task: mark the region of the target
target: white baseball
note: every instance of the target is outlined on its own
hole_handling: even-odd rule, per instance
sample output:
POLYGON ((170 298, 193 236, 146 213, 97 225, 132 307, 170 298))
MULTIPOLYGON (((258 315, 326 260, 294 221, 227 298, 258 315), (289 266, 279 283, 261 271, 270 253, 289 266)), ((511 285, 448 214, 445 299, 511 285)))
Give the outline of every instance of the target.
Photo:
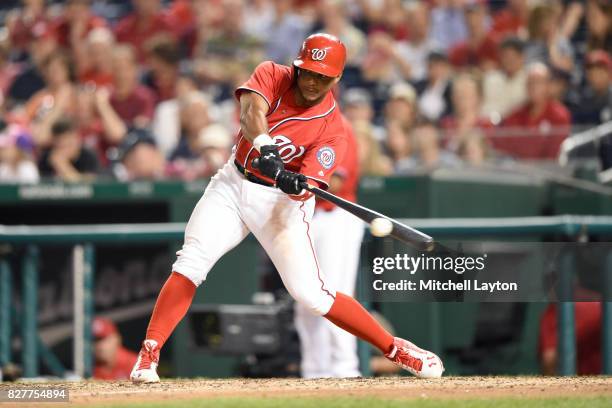
POLYGON ((385 218, 378 217, 374 219, 370 224, 370 230, 372 235, 378 237, 384 237, 390 234, 393 229, 393 225, 391 221, 385 218))

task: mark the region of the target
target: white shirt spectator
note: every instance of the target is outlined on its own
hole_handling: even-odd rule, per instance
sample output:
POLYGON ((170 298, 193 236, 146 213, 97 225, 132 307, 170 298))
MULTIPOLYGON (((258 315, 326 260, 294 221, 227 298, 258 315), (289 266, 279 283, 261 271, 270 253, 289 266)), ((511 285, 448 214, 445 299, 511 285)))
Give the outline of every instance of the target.
POLYGON ((512 77, 510 77, 502 71, 496 70, 487 72, 483 79, 483 113, 491 119, 493 123, 497 123, 516 108, 525 102, 527 98, 526 88, 527 72, 523 69, 512 77))

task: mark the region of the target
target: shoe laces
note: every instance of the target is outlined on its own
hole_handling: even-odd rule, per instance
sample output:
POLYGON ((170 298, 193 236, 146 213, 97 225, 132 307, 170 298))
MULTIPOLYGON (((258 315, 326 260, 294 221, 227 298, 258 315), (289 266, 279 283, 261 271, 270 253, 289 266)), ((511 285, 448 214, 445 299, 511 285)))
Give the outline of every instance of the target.
POLYGON ((140 363, 138 367, 139 370, 144 369, 150 369, 152 363, 157 363, 158 361, 159 350, 156 345, 146 341, 144 341, 140 353, 140 363))
POLYGON ((402 347, 398 347, 390 353, 392 361, 411 368, 418 372, 422 370, 423 363, 422 359, 412 356, 406 348, 402 347))

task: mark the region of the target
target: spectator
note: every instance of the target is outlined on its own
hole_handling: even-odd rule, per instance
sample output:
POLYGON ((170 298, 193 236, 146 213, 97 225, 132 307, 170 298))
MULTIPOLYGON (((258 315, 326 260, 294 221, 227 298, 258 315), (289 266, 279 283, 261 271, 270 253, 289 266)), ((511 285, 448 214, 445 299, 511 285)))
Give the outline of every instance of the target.
POLYGON ((466 40, 467 36, 467 29, 463 9, 463 0, 436 0, 435 5, 431 12, 431 27, 430 36, 445 52, 458 43, 466 40))
POLYGON ((393 171, 393 165, 390 159, 382 153, 379 143, 374 136, 371 123, 364 121, 357 121, 353 123, 353 127, 357 142, 359 153, 359 160, 362 175, 377 176, 385 176, 390 175, 393 171))
POLYGON ((275 15, 274 6, 270 0, 252 0, 246 6, 244 17, 244 32, 248 35, 263 43, 269 40, 270 31, 269 30, 273 22, 275 15))
POLYGON ((419 113, 431 121, 436 121, 448 113, 450 106, 450 82, 451 68, 446 54, 439 51, 431 53, 428 57, 428 70, 427 79, 415 85, 419 95, 419 113))
POLYGON ((76 76, 73 62, 69 55, 62 52, 57 52, 50 55, 42 64, 44 68, 45 87, 30 98, 25 106, 24 115, 26 122, 31 124, 35 143, 37 147, 47 147, 51 141, 50 127, 61 117, 75 118, 77 113, 77 89, 75 85, 76 76))
POLYGON ((196 143, 194 149, 197 154, 192 158, 178 158, 173 161, 169 167, 168 174, 170 177, 174 177, 189 181, 199 178, 213 176, 227 161, 230 155, 230 146, 232 139, 231 135, 222 125, 216 124, 211 124, 201 130, 196 143))
POLYGON ((609 53, 612 53, 612 6, 609 2, 602 0, 588 0, 587 5, 586 18, 588 29, 588 34, 587 43, 589 50, 602 49, 609 53))
MULTIPOLYGON (((572 78, 571 72, 553 68, 551 71, 551 90, 552 98, 564 104, 569 107, 571 106, 573 100, 576 99, 575 94, 571 88, 572 78)), ((575 123, 575 119, 573 116, 573 123, 575 123)))
POLYGON ((105 20, 92 14, 90 10, 91 8, 91 0, 66 0, 62 14, 54 24, 54 30, 57 36, 57 39, 60 46, 71 49, 77 57, 81 53, 87 52, 85 40, 90 32, 97 28, 106 27, 105 20))
POLYGON ((348 16, 347 5, 343 0, 324 0, 319 7, 321 11, 321 17, 323 25, 323 31, 336 36, 345 44, 347 51, 346 65, 355 67, 361 64, 365 54, 367 41, 364 33, 354 26, 348 16))
POLYGON ((397 45, 393 38, 388 34, 382 31, 378 31, 368 35, 368 44, 367 51, 362 66, 362 77, 367 81, 388 85, 410 75, 410 65, 399 52, 397 45))
POLYGON ((399 41, 407 39, 409 35, 409 28, 406 21, 406 14, 404 5, 401 0, 382 0, 376 8, 376 15, 372 16, 369 22, 369 32, 382 32, 386 34, 394 41, 399 41))
POLYGON ((147 43, 148 66, 150 70, 145 82, 156 96, 156 103, 174 98, 175 86, 178 77, 179 65, 181 59, 178 47, 173 38, 165 36, 158 36, 147 43))
POLYGON ((508 35, 515 36, 523 39, 527 39, 527 23, 529 15, 529 0, 508 0, 505 8, 496 13, 494 17, 491 31, 497 38, 502 39, 508 35))
POLYGON ((170 18, 162 11, 161 4, 161 0, 132 0, 134 12, 122 19, 116 26, 115 31, 117 41, 121 43, 125 42, 133 46, 136 52, 137 60, 141 62, 145 62, 145 45, 147 41, 160 34, 174 34, 170 18))
POLYGON ((472 67, 478 67, 485 71, 496 67, 498 58, 497 55, 497 43, 493 36, 488 34, 489 30, 488 23, 488 9, 485 1, 479 0, 469 0, 464 9, 468 35, 466 40, 458 43, 452 47, 449 53, 449 59, 452 65, 459 68, 472 67))
POLYGON ((401 128, 406 133, 410 132, 415 124, 417 111, 416 102, 416 92, 410 84, 403 82, 394 84, 390 89, 389 94, 389 99, 384 108, 384 116, 385 122, 396 122, 401 128))
POLYGON ((76 124, 70 119, 61 118, 52 124, 51 131, 52 143, 50 148, 44 150, 39 161, 38 165, 41 176, 46 177, 54 177, 67 182, 92 181, 99 168, 99 166, 96 154, 83 146, 76 124))
POLYGON ((244 7, 241 0, 223 0, 224 20, 222 26, 217 30, 208 35, 206 41, 199 45, 203 48, 195 51, 201 61, 199 73, 206 82, 213 82, 224 86, 224 96, 228 97, 234 89, 262 59, 261 44, 254 38, 245 33, 243 27, 243 19, 244 7))
POLYGON ((179 158, 190 159, 196 159, 199 155, 198 148, 200 133, 211 123, 208 112, 209 106, 209 102, 204 94, 196 91, 188 94, 185 98, 181 100, 181 105, 179 107, 179 114, 181 122, 181 136, 177 146, 170 156, 170 160, 175 160, 179 158))
POLYGON ((476 77, 469 74, 461 74, 454 78, 452 84, 452 99, 453 113, 443 118, 440 124, 446 133, 444 139, 446 148, 454 151, 457 149, 463 137, 475 129, 486 130, 492 127, 490 120, 482 115, 482 92, 481 85, 476 77))
POLYGON ((612 61, 609 54, 602 50, 594 50, 587 55, 586 62, 586 71, 587 87, 582 87, 577 101, 570 106, 572 113, 572 117, 575 124, 591 126, 612 120, 612 86, 611 79, 612 61))
POLYGON ((10 105, 16 105, 23 104, 37 92, 44 88, 45 84, 43 77, 44 63, 58 48, 56 37, 48 22, 41 21, 32 26, 31 33, 33 39, 29 43, 29 58, 23 70, 15 79, 11 85, 8 92, 10 105))
POLYGON ((300 16, 291 11, 291 2, 286 0, 273 0, 274 8, 274 19, 272 24, 269 29, 269 37, 265 47, 266 58, 275 62, 289 65, 295 57, 296 53, 300 48, 302 40, 307 34, 310 25, 300 16))
POLYGON ((126 126, 116 114, 110 105, 109 98, 109 92, 107 88, 96 88, 90 85, 87 85, 80 88, 77 94, 78 102, 77 118, 76 119, 80 135, 84 146, 96 152, 102 167, 106 167, 113 154, 113 150, 108 150, 115 146, 124 136, 126 132, 126 126))
POLYGON ((113 50, 115 46, 115 42, 113 32, 106 28, 96 28, 89 33, 86 42, 86 52, 77 59, 79 82, 87 86, 100 87, 110 87, 113 83, 113 50))
POLYGON ((167 168, 166 160, 160 150, 155 146, 155 142, 148 134, 148 132, 141 130, 137 130, 129 133, 122 143, 120 150, 121 165, 116 170, 116 176, 122 181, 145 180, 155 180, 163 178, 166 174, 167 168))
POLYGON ((123 120, 128 127, 138 127, 143 128, 148 126, 152 118, 155 104, 155 98, 152 92, 146 87, 139 83, 137 62, 133 49, 127 45, 123 45, 115 48, 113 58, 114 80, 114 87, 110 97, 110 103, 113 109, 121 120, 123 120))
POLYGON ((2 121, 0 124, 0 184, 7 183, 37 183, 39 180, 39 174, 36 165, 31 159, 32 147, 32 143, 30 135, 21 127, 17 125, 8 125, 2 121))
POLYGON ((164 101, 157 105, 152 124, 152 131, 156 144, 163 153, 165 157, 169 157, 173 150, 177 147, 181 134, 181 116, 178 109, 184 104, 189 95, 198 90, 198 82, 191 70, 185 69, 178 76, 175 86, 175 98, 170 100, 164 101))
POLYGON ((483 83, 483 114, 489 117, 490 121, 494 124, 499 124, 504 117, 520 105, 525 102, 527 97, 526 90, 526 83, 527 75, 524 65, 524 42, 516 37, 509 37, 500 44, 500 69, 487 72, 484 76, 483 83))
POLYGON ((394 171, 396 173, 401 173, 413 169, 415 165, 414 161, 411 141, 409 135, 397 121, 389 121, 386 125, 386 145, 387 151, 393 163, 394 171))
MULTIPOLYGON (((602 351, 601 340, 602 318, 601 313, 602 307, 600 302, 575 302, 576 341, 577 373, 581 375, 599 375, 602 371, 602 351)), ((556 304, 551 303, 545 310, 540 321, 538 348, 538 354, 543 375, 558 375, 557 369, 559 357, 557 352, 558 338, 557 317, 558 313, 556 304)))
POLYGON ((528 70, 527 89, 528 99, 526 103, 505 119, 502 123, 503 137, 493 137, 492 141, 495 148, 524 159, 553 159, 557 157, 560 145, 567 136, 571 122, 570 114, 566 107, 559 102, 552 99, 551 88, 551 81, 549 69, 541 63, 535 63, 528 70))
POLYGON ((412 151, 412 157, 400 161, 396 161, 395 168, 396 174, 402 174, 418 169, 432 170, 439 167, 453 167, 459 164, 458 158, 453 154, 441 148, 440 137, 437 128, 430 122, 424 121, 416 126, 411 133, 412 151))
POLYGON ((476 167, 481 166, 489 159, 490 153, 489 145, 486 140, 487 140, 483 132, 477 129, 473 129, 462 135, 457 149, 457 153, 460 159, 462 159, 465 164, 476 167))
POLYGON ((528 21, 529 37, 529 42, 525 52, 526 59, 528 63, 537 62, 542 62, 554 68, 570 71, 573 69, 573 48, 569 40, 562 35, 561 30, 561 11, 556 7, 546 5, 542 5, 534 8, 531 13, 528 21))
POLYGON ((429 36, 429 8, 422 2, 412 2, 407 5, 407 24, 410 29, 409 38, 403 41, 400 41, 397 47, 397 51, 403 61, 409 64, 409 69, 404 70, 405 78, 413 82, 423 81, 426 77, 427 69, 427 57, 434 50, 439 49, 439 45, 429 36))
POLYGON ((122 340, 116 326, 111 320, 105 318, 97 317, 92 321, 92 333, 94 341, 94 354, 95 364, 93 372, 93 378, 99 380, 123 380, 128 379, 132 368, 136 362, 138 356, 135 352, 129 350, 122 346, 122 340))
POLYGON ((343 113, 351 124, 360 121, 364 121, 368 123, 372 122, 374 118, 374 112, 370 95, 367 91, 361 88, 352 88, 343 93, 343 113))
POLYGON ((31 43, 37 36, 41 26, 48 26, 49 20, 46 14, 46 0, 21 0, 23 7, 15 10, 7 15, 6 24, 9 34, 9 40, 13 49, 18 55, 18 59, 22 59, 28 51, 31 43))
POLYGON ((9 89, 12 83, 21 71, 21 66, 10 61, 10 50, 8 44, 5 42, 0 42, 0 108, 4 106, 5 101, 8 96, 9 89))

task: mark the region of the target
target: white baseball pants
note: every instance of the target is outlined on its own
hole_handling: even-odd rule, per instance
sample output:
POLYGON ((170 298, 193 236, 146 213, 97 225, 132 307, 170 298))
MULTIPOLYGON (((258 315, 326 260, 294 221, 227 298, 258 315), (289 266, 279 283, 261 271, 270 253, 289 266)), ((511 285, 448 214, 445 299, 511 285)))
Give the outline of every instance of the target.
POLYGON ((302 202, 293 200, 280 190, 250 182, 235 168, 233 154, 227 164, 214 176, 202 197, 194 208, 186 228, 184 243, 173 266, 173 271, 183 274, 197 286, 201 284, 218 259, 242 241, 250 231, 260 243, 276 267, 286 288, 293 298, 309 312, 320 316, 328 313, 335 299, 335 290, 328 285, 315 255, 311 222, 314 209, 314 198, 302 202))

